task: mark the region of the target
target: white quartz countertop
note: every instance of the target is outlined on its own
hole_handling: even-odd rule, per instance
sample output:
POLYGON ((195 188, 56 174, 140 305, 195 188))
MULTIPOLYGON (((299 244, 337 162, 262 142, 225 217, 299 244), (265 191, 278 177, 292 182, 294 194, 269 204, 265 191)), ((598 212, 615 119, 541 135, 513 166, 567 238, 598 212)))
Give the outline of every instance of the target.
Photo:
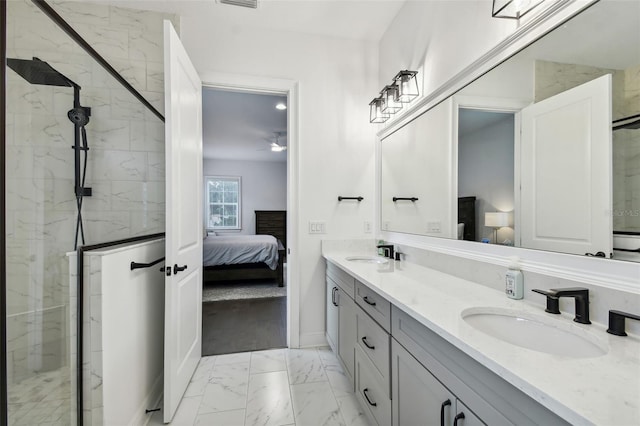
POLYGON ((407 262, 392 261, 385 265, 347 261, 345 257, 363 254, 355 252, 325 251, 324 258, 344 270, 386 298, 393 304, 550 410, 571 424, 624 425, 640 425, 640 338, 636 336, 619 337, 606 333, 606 326, 601 324, 584 325, 573 322, 573 315, 558 315, 546 314, 543 307, 526 301, 510 299, 502 292, 431 269, 407 262), (475 329, 461 318, 465 309, 478 307, 508 309, 547 317, 564 328, 569 327, 578 334, 587 335, 600 346, 609 349, 605 355, 592 358, 578 358, 542 353, 507 343, 475 329))

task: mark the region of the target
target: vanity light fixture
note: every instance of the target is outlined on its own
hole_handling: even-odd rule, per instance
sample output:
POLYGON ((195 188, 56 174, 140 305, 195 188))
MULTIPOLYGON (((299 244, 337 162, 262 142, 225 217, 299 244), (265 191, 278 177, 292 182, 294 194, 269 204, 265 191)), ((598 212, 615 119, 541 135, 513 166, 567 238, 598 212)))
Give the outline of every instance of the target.
POLYGON ((391 114, 394 114, 402 109, 404 103, 408 103, 419 96, 418 84, 416 79, 417 71, 402 70, 393 79, 392 83, 384 87, 380 92, 379 96, 370 102, 370 123, 383 123, 389 119, 391 114))
POLYGON ((416 77, 417 71, 402 70, 394 78, 395 85, 397 88, 397 92, 395 98, 396 102, 406 103, 410 102, 419 95, 417 81, 416 77))
POLYGON ((394 82, 394 84, 386 86, 380 93, 384 101, 384 105, 382 109, 382 113, 393 114, 402 109, 402 103, 395 100, 398 96, 398 87, 394 82))
POLYGON ((493 228, 494 236, 494 243, 496 244, 498 243, 497 236, 497 232, 499 228, 505 227, 509 226, 509 213, 505 212, 485 212, 485 226, 488 227, 493 228))
POLYGON ((371 101, 369 105, 370 105, 370 123, 384 123, 389 119, 390 115, 383 112, 384 103, 384 99, 380 96, 371 101))
POLYGON ((492 17, 497 18, 514 19, 518 20, 544 1, 545 0, 493 0, 492 9, 492 17))

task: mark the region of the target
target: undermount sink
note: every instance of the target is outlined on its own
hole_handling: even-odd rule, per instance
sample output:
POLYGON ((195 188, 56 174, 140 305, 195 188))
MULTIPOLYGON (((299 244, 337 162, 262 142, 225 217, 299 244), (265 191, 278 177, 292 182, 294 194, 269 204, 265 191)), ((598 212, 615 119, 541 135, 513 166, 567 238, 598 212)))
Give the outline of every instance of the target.
POLYGON ((346 258, 347 261, 356 262, 369 263, 380 264, 384 264, 388 263, 389 259, 379 256, 351 256, 346 258))
POLYGON ((514 345, 540 352, 577 358, 588 358, 601 356, 607 353, 607 347, 594 336, 571 323, 564 324, 556 319, 546 318, 544 316, 512 310, 499 308, 470 308, 463 311, 461 315, 464 321, 476 329, 493 337, 514 345))

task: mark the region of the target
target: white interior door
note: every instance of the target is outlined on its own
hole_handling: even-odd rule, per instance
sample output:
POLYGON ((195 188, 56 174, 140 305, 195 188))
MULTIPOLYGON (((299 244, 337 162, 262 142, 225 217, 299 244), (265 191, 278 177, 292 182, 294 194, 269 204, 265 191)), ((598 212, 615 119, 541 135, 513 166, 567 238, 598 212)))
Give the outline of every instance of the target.
POLYGON ((164 422, 169 422, 173 417, 201 356, 202 314, 202 243, 203 239, 202 196, 203 192, 202 165, 202 88, 201 81, 170 22, 164 21, 165 120, 166 168, 166 266, 171 270, 166 272, 165 283, 164 394, 164 422))
POLYGON ((612 192, 611 75, 606 75, 522 109, 521 180, 521 234, 523 247, 578 254, 602 252, 609 258, 612 251, 612 192))

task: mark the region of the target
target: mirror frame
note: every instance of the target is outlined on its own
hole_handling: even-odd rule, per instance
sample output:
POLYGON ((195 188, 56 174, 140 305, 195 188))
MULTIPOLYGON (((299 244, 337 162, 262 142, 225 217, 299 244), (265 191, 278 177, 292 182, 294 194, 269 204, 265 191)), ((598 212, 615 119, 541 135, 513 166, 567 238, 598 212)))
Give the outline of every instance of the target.
POLYGON ((506 267, 511 263, 509 258, 514 256, 519 257, 522 270, 578 281, 585 284, 589 284, 637 293, 640 289, 640 263, 610 259, 603 259, 556 252, 545 251, 516 247, 481 244, 475 242, 388 231, 382 229, 382 207, 381 144, 384 139, 448 98, 455 96, 458 92, 536 41, 593 5, 600 0, 560 0, 540 10, 497 45, 443 84, 420 99, 411 107, 389 120, 376 136, 376 174, 375 189, 377 204, 375 215, 376 231, 376 240, 381 239, 418 248, 506 267))

